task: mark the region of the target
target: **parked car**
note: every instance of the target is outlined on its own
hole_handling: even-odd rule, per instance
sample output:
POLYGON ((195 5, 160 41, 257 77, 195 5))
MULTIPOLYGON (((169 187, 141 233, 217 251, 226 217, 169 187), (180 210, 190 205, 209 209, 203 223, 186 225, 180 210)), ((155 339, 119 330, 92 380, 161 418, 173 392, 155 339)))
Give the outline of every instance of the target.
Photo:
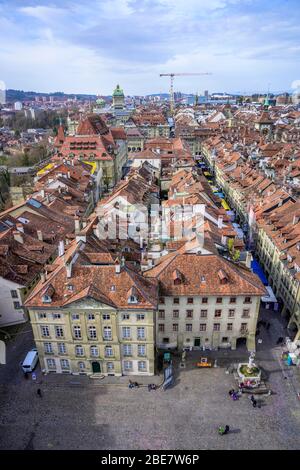
POLYGON ((38 355, 37 348, 36 350, 35 348, 30 351, 27 354, 22 364, 22 369, 24 373, 28 373, 33 371, 35 368, 37 364, 38 360, 38 355))

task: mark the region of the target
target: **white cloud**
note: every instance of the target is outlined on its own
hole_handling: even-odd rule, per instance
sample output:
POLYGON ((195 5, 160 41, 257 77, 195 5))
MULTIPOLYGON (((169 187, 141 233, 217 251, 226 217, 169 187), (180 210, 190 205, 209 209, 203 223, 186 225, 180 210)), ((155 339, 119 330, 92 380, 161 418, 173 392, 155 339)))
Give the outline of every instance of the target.
POLYGON ((11 87, 51 90, 59 89, 68 91, 110 93, 115 83, 119 80, 127 93, 140 93, 158 91, 168 91, 169 83, 159 78, 159 72, 186 72, 211 71, 214 75, 210 77, 182 77, 176 81, 177 89, 184 91, 201 91, 204 87, 230 91, 233 87, 241 88, 244 81, 247 88, 265 86, 271 76, 273 82, 282 88, 291 82, 296 73, 297 57, 299 53, 299 33, 297 15, 288 13, 288 9, 282 13, 268 0, 264 3, 265 13, 253 7, 257 0, 99 0, 80 2, 69 0, 62 2, 41 0, 34 2, 11 1, 1 3, 0 8, 5 4, 5 13, 0 18, 0 60, 3 77, 11 87))
POLYGON ((52 22, 62 18, 66 14, 66 10, 62 8, 39 5, 40 6, 31 6, 23 7, 19 8, 19 11, 24 14, 31 17, 35 18, 46 23, 52 22))

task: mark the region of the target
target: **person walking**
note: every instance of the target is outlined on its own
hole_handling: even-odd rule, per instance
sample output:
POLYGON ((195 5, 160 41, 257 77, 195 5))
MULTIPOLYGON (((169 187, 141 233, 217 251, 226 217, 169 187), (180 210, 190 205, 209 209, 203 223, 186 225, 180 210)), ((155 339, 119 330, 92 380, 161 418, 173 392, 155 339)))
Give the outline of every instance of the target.
POLYGON ((42 392, 40 388, 38 388, 37 390, 37 394, 41 399, 42 395, 42 392))
POLYGON ((219 427, 218 431, 220 435, 223 435, 228 433, 229 431, 229 427, 227 424, 225 427, 221 426, 219 427))

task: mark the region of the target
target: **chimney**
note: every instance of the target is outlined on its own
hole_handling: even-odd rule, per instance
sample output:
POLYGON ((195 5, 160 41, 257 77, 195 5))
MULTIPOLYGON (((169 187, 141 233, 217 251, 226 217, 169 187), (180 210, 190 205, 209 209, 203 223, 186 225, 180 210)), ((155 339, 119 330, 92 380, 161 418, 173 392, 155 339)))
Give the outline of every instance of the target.
POLYGON ((42 198, 45 198, 45 190, 43 189, 42 188, 41 193, 42 198))
POLYGON ((22 223, 17 223, 16 225, 16 229, 20 232, 24 233, 24 229, 22 223))
POLYGON ((24 241, 23 237, 22 232, 21 232, 17 230, 13 232, 13 234, 14 240, 22 244, 24 243, 24 241))
POLYGON ((120 273, 121 269, 120 263, 118 257, 115 262, 115 273, 118 274, 120 273))
POLYGON ((121 261, 121 267, 124 267, 125 265, 125 258, 126 257, 122 256, 121 261))
POLYGON ((70 262, 65 264, 67 276, 67 278, 71 278, 72 276, 72 261, 70 262))
POLYGON ((76 233, 80 232, 81 228, 80 227, 80 220, 78 216, 77 215, 74 219, 75 223, 75 233, 76 233))
POLYGON ((223 216, 219 215, 218 217, 218 221, 217 226, 218 224, 218 229, 221 229, 223 225, 223 216))
POLYGON ((64 255, 64 242, 62 239, 59 243, 58 250, 58 254, 60 257, 64 255))
POLYGON ((45 283, 46 281, 46 275, 44 271, 43 270, 40 274, 40 276, 42 283, 45 283))
POLYGON ((294 214, 293 221, 293 225, 296 225, 299 221, 299 217, 298 217, 295 215, 294 214))
POLYGON ((67 173, 68 180, 69 179, 71 178, 71 174, 69 170, 67 173))
POLYGON ((248 251, 246 257, 246 267, 250 269, 251 269, 252 254, 248 251))
POLYGON ((37 230, 37 237, 39 241, 43 241, 43 235, 41 230, 37 230))

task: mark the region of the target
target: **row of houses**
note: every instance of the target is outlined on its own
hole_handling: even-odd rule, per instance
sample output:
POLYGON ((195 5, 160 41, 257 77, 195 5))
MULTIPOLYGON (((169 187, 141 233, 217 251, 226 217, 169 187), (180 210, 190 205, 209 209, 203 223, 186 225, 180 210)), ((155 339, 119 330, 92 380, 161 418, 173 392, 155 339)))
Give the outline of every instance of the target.
MULTIPOLYGON (((250 137, 256 130, 248 129, 246 140, 238 135, 229 143, 221 133, 217 136, 211 137, 202 142, 202 154, 216 182, 222 189, 228 203, 234 210, 247 235, 248 247, 254 251, 266 274, 268 281, 276 296, 283 315, 289 316, 289 327, 299 338, 300 322, 299 297, 299 264, 298 255, 300 247, 298 234, 299 230, 298 169, 300 153, 299 143, 284 139, 279 142, 266 139, 261 135, 259 140, 255 140, 250 137)), ((267 121, 265 112, 257 122, 267 121)))
MULTIPOLYGON (((93 213, 89 215, 86 226, 80 221, 75 231, 75 239, 69 244, 64 243, 50 271, 44 270, 41 280, 28 297, 25 303, 29 313, 42 366, 45 372, 116 375, 154 375, 157 351, 176 348, 236 348, 240 342, 245 342, 249 350, 255 350, 255 334, 261 296, 266 292, 257 276, 252 273, 243 241, 217 198, 201 173, 194 168, 174 168, 175 155, 168 162, 171 177, 166 199, 161 199, 161 169, 145 160, 130 169, 125 178, 118 183, 109 195, 98 202, 93 213), (229 246, 245 255, 244 264, 233 257, 229 246), (183 204, 191 209, 184 212, 184 221, 179 210, 183 204), (184 226, 180 234, 174 228, 180 224, 184 226), (201 210, 195 214, 192 209, 198 205, 201 210), (155 214, 155 224, 151 226, 151 219, 155 214)), ((156 152, 163 160, 165 154, 156 152)))

